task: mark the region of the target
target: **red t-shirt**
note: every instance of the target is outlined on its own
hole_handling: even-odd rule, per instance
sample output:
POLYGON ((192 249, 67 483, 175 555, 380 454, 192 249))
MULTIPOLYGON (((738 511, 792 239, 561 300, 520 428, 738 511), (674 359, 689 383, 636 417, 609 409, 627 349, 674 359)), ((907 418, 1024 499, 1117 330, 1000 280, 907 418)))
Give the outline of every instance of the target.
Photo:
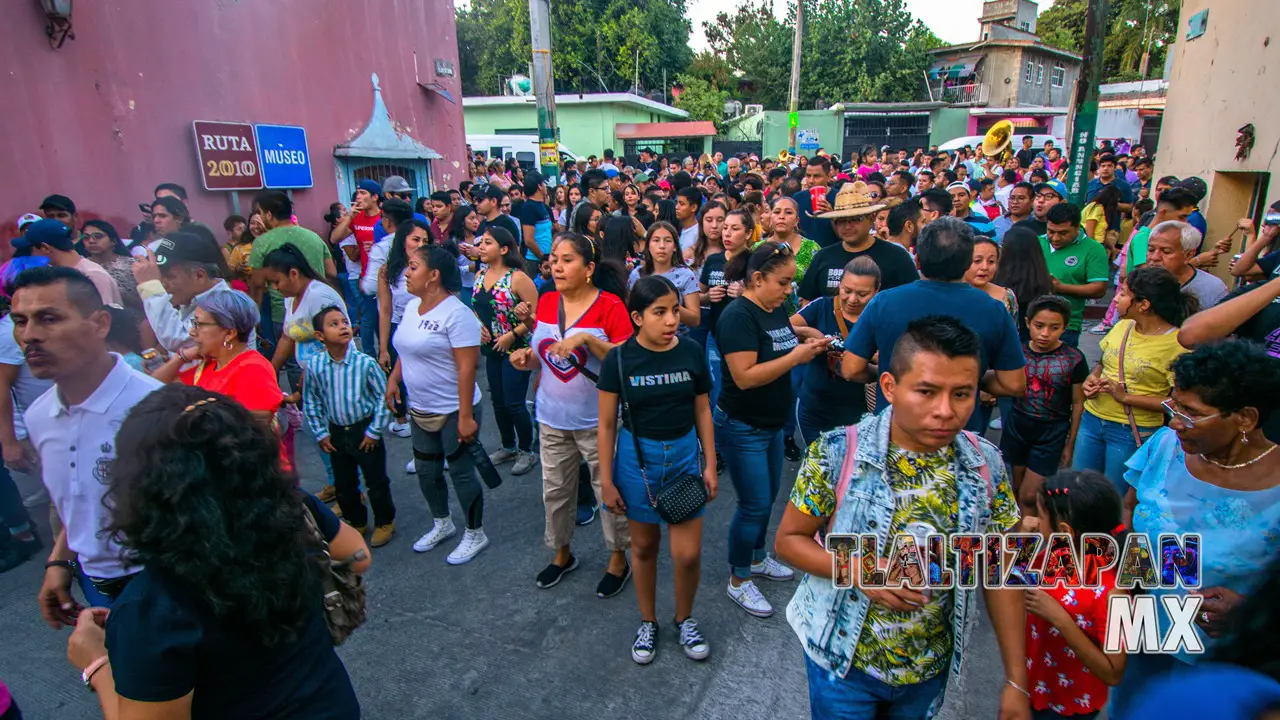
MULTIPOLYGON (((1091 672, 1063 639, 1060 632, 1048 622, 1028 612, 1026 631, 1026 647, 1029 688, 1032 708, 1036 710, 1050 710, 1065 716, 1085 714, 1102 709, 1107 704, 1109 687, 1091 672)), ((1069 612, 1086 636, 1100 647, 1105 636, 1108 610, 1107 595, 1116 587, 1116 574, 1113 569, 1101 573, 1101 587, 1067 589, 1060 584, 1053 588, 1041 588, 1069 612)))
MULTIPOLYGON (((557 358, 548 354, 549 349, 562 339, 559 327, 560 294, 554 290, 540 295, 536 311, 536 324, 531 344, 543 367, 537 391, 537 421, 558 430, 586 430, 598 426, 598 395, 594 378, 600 374, 601 361, 583 345, 574 351, 571 358, 557 358)), ((612 344, 618 344, 630 337, 633 330, 625 305, 618 296, 600 290, 596 299, 581 317, 565 328, 565 337, 586 332, 612 344)))
POLYGON ((375 241, 375 229, 381 222, 382 217, 380 213, 370 216, 363 213, 359 213, 352 216, 350 223, 350 230, 356 238, 359 251, 362 277, 367 268, 369 252, 375 241))
MULTIPOLYGON (((284 398, 278 383, 278 374, 270 362, 255 350, 247 350, 234 357, 223 369, 217 369, 215 360, 206 360, 204 364, 179 372, 179 381, 187 385, 200 387, 230 397, 243 405, 252 412, 277 413, 284 398)), ((292 469, 281 443, 281 459, 283 467, 287 470, 292 469)))

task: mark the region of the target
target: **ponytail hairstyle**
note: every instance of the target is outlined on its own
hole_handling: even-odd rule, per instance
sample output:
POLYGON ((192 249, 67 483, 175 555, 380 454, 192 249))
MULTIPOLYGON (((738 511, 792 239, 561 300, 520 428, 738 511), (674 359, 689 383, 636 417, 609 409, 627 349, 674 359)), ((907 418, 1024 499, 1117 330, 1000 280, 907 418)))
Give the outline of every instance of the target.
POLYGON ((341 216, 341 212, 345 205, 340 202, 335 202, 330 204, 328 212, 323 216, 323 220, 329 225, 330 233, 337 225, 338 221, 341 216))
POLYGON ((408 235, 415 229, 421 229, 428 232, 428 244, 430 240, 430 230, 429 225, 414 218, 401 223, 396 229, 385 265, 386 279, 389 287, 394 287, 407 267, 408 259, 406 244, 408 235))
MULTIPOLYGON (((752 238, 755 238, 756 222, 754 216, 751 211, 745 208, 737 208, 726 213, 726 220, 730 217, 736 217, 740 218, 746 230, 748 239, 745 249, 750 249, 752 246, 752 238)), ((723 244, 723 229, 722 231, 722 246, 723 244)))
MULTIPOLYGON (((1056 532, 1059 523, 1067 523, 1075 533, 1073 540, 1086 533, 1109 535, 1114 538, 1122 548, 1129 530, 1123 526, 1122 501, 1113 483, 1102 473, 1092 470, 1071 470, 1060 470, 1045 480, 1038 492, 1038 499, 1047 511, 1051 526, 1049 532, 1056 532)), ((1087 567, 1080 567, 1086 581, 1096 581, 1087 567)), ((1088 561, 1082 557, 1082 564, 1088 566, 1088 561)))
POLYGON ((296 270, 304 277, 310 280, 321 280, 320 276, 316 273, 300 250, 294 244, 286 243, 267 254, 263 261, 263 266, 287 276, 291 270, 296 270))
POLYGON ((627 301, 627 310, 634 326, 638 328, 639 324, 635 320, 635 315, 643 316, 646 310, 658 300, 672 294, 679 296, 678 290, 669 279, 661 275, 649 275, 640 279, 631 289, 627 301))
POLYGON ((511 233, 504 228, 497 226, 486 227, 485 234, 492 238, 499 246, 507 251, 502 256, 501 264, 505 267, 518 270, 523 270, 524 266, 519 247, 511 233))
POLYGON ((457 294, 462 289, 461 273, 458 264, 459 255, 456 246, 450 243, 443 245, 423 245, 417 251, 418 257, 426 263, 428 270, 434 270, 439 272, 442 287, 450 294, 457 294))
POLYGON ((1200 309, 1198 300, 1188 292, 1183 291, 1181 284, 1170 272, 1162 267, 1149 267, 1145 266, 1136 269, 1127 277, 1126 284, 1134 302, 1148 301, 1154 314, 1178 328, 1185 320, 1200 309))
POLYGON ((571 232, 562 232, 554 237, 553 247, 566 242, 571 244, 575 253, 581 257, 584 263, 596 265, 589 282, 599 290, 614 294, 625 302, 627 295, 626 278, 622 267, 615 261, 602 259, 599 242, 582 234, 571 232))
POLYGON ((746 284, 758 272, 766 276, 795 257, 788 243, 766 241, 758 245, 756 249, 740 253, 734 256, 724 268, 724 279, 728 282, 742 282, 746 284))

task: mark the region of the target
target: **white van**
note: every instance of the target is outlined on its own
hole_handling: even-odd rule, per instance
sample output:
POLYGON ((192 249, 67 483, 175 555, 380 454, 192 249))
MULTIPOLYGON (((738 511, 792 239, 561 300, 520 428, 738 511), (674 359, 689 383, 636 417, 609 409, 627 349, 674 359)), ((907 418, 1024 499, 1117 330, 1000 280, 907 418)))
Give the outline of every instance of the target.
MULTIPOLYGON (((939 150, 951 152, 960 149, 966 145, 972 146, 980 151, 985 135, 971 135, 956 138, 948 141, 938 146, 939 150)), ((1033 141, 1032 148, 1038 150, 1042 150, 1046 141, 1052 140, 1058 149, 1065 154, 1066 150, 1062 139, 1051 135, 1037 134, 1032 134, 1033 141)), ((1012 141, 1012 150, 1015 152, 1021 149, 1023 134, 1015 132, 1012 141)))
MULTIPOLYGON (((539 168, 539 138, 535 135, 469 135, 465 138, 474 153, 483 153, 487 162, 493 159, 505 160, 513 156, 526 171, 539 168)), ((563 145, 558 144, 562 166, 565 160, 577 161, 579 157, 563 145)))

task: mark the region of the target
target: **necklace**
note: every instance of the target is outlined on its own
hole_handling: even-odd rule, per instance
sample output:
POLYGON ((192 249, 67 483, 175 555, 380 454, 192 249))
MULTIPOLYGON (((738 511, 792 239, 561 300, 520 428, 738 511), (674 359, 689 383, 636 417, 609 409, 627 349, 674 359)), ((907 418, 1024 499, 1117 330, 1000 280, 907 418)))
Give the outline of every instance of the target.
POLYGON ((1209 458, 1203 454, 1199 454, 1199 458, 1203 461, 1223 469, 1230 469, 1228 470, 1240 469, 1255 464, 1260 461, 1280 446, 1273 444, 1272 446, 1254 458, 1242 463, 1230 465, 1218 462, 1209 458))

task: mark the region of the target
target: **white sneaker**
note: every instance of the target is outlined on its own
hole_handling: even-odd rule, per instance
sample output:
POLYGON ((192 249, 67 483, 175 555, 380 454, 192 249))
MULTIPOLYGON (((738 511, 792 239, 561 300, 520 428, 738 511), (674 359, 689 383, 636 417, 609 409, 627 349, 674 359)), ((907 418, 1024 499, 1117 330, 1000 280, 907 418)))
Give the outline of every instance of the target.
POLYGON ((399 422, 393 421, 389 424, 388 428, 391 433, 399 437, 406 438, 411 437, 411 430, 408 422, 399 422))
POLYGON ((518 452, 519 456, 513 466, 512 471, 513 475, 521 475, 526 473, 533 469, 538 463, 538 455, 532 452, 518 452))
POLYGON ((465 530, 463 538, 453 552, 446 557, 448 564, 455 565, 463 564, 468 562, 489 545, 489 541, 482 528, 465 530))
POLYGON ((456 527, 450 518, 436 519, 431 530, 419 538, 413 545, 413 550, 420 553, 428 552, 445 540, 456 535, 456 527))
POLYGON ((415 460, 411 458, 405 466, 405 472, 408 474, 416 474, 416 469, 415 460))
POLYGON ((520 457, 520 453, 515 450, 511 450, 504 447, 494 452, 489 455, 490 462, 494 465, 498 465, 516 460, 520 457))
POLYGON ((762 618, 770 617, 774 612, 772 607, 752 581, 748 580, 735 587, 731 581, 726 589, 729 597, 751 615, 762 618))
POLYGON ((989 429, 996 430, 1002 430, 1002 418, 996 417, 991 420, 988 426, 989 429))
POLYGON ((766 556, 764 560, 751 566, 751 572, 752 576, 757 576, 776 581, 788 581, 794 578, 794 571, 790 568, 778 562, 771 557, 766 556))

